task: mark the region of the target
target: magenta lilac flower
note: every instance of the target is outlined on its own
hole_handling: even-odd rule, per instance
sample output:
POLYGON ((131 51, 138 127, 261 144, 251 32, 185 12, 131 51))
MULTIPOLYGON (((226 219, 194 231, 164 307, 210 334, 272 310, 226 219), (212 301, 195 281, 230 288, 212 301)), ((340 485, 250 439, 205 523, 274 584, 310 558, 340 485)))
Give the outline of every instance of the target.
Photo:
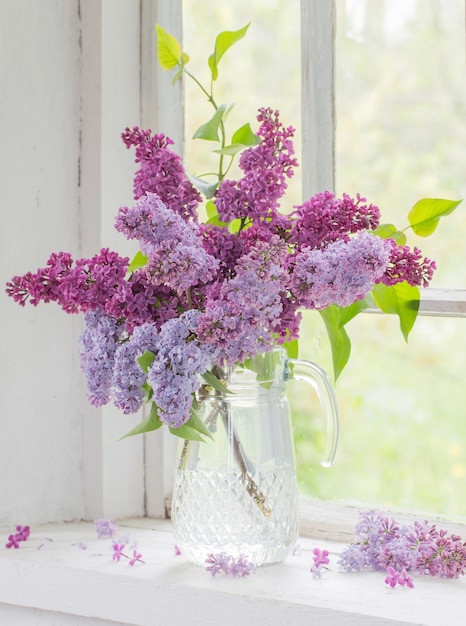
POLYGON ((310 570, 314 578, 321 578, 324 570, 328 569, 327 565, 330 564, 329 553, 326 549, 322 550, 318 548, 313 548, 313 563, 310 570))
POLYGON ((226 180, 222 182, 215 198, 215 202, 221 221, 228 222, 234 219, 255 220, 273 217, 279 208, 278 200, 283 196, 287 187, 286 179, 293 176, 297 161, 293 156, 294 150, 292 139, 295 130, 291 127, 285 128, 280 121, 278 112, 268 108, 261 108, 257 119, 261 124, 257 134, 262 140, 258 146, 246 150, 241 154, 239 165, 245 175, 238 181, 226 180))
POLYGON ((407 573, 405 569, 402 569, 401 572, 396 571, 393 567, 389 566, 387 569, 387 575, 385 579, 386 584, 393 588, 398 585, 413 588, 414 584, 412 579, 407 573))
POLYGON ((191 219, 196 220, 196 210, 201 198, 200 194, 193 186, 186 177, 182 159, 168 147, 174 143, 171 139, 162 134, 151 135, 151 130, 142 130, 137 126, 131 130, 127 127, 121 136, 127 148, 134 146, 136 155, 135 161, 141 165, 134 179, 134 196, 136 200, 148 193, 156 193, 164 203, 171 207, 173 211, 187 220, 191 219))
POLYGON ((30 535, 30 528, 27 524, 26 526, 18 525, 16 528, 16 532, 9 535, 7 543, 4 545, 9 549, 13 548, 17 549, 20 547, 20 543, 27 540, 30 535))
POLYGON ((116 561, 120 561, 122 557, 128 558, 123 552, 125 545, 124 543, 114 542, 113 545, 113 549, 112 560, 116 561))
POLYGON ((343 194, 343 198, 337 198, 329 190, 315 195, 296 209, 293 215, 294 220, 290 233, 290 239, 298 245, 299 249, 308 248, 314 249, 324 247, 337 240, 348 241, 350 233, 366 230, 375 230, 379 224, 380 212, 376 205, 366 204, 366 199, 357 194, 356 199, 351 198, 348 194, 343 194))

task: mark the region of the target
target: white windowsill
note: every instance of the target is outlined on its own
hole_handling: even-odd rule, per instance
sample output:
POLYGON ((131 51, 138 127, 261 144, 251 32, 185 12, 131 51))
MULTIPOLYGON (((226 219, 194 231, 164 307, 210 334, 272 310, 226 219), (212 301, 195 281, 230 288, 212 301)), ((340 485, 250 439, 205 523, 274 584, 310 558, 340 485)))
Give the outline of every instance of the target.
POLYGON ((140 626, 233 625, 267 624, 273 626, 292 626, 362 624, 373 626, 396 624, 438 625, 459 626, 464 624, 463 605, 466 592, 466 579, 444 580, 415 576, 415 589, 391 588, 384 584, 384 574, 373 572, 353 574, 339 572, 336 565, 337 557, 344 544, 305 538, 300 540, 301 554, 288 557, 283 564, 259 568, 253 576, 241 579, 218 576, 214 578, 202 569, 186 562, 182 556, 176 556, 169 522, 149 519, 133 519, 119 525, 121 534, 129 533, 138 543, 145 562, 131 567, 127 561, 115 562, 111 561, 111 541, 97 538, 91 523, 54 524, 32 529, 31 538, 17 550, 3 548, 9 529, 1 532, 0 565, 0 624, 128 624, 140 626), (313 547, 330 549, 332 570, 316 581, 309 572, 313 547), (62 614, 54 621, 40 620, 47 612, 62 614), (30 618, 17 621, 7 618, 20 615, 21 607, 30 618), (87 550, 78 549, 77 542, 85 542, 87 550), (70 621, 63 616, 79 616, 70 621))

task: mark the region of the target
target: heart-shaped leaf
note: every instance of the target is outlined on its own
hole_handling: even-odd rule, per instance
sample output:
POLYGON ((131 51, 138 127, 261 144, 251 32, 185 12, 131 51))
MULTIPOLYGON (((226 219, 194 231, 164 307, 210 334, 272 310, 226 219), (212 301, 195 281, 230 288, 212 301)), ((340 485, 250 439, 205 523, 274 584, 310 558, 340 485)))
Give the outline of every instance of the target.
POLYGON ((408 215, 409 222, 414 232, 419 236, 427 237, 435 231, 442 216, 446 216, 452 213, 457 206, 463 201, 461 200, 455 201, 443 199, 431 198, 426 198, 417 202, 412 208, 408 215))

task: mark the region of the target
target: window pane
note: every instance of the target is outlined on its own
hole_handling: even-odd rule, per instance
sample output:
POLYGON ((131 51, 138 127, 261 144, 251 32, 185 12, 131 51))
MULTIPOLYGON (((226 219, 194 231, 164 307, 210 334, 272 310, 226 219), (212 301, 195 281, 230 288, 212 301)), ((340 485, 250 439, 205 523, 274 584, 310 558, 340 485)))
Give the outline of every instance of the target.
MULTIPOLYGON (((298 395, 298 382, 290 395, 294 400, 295 439, 301 491, 316 498, 365 503, 373 506, 396 507, 455 516, 466 516, 466 425, 464 417, 466 402, 465 370, 466 319, 420 317, 407 345, 402 340, 395 317, 367 313, 351 322, 350 334, 353 340, 353 351, 349 365, 338 381, 336 387, 340 413, 341 435, 335 464, 330 470, 319 467, 324 429, 318 406, 310 405, 309 396, 298 395)), ((303 354, 321 364, 329 363, 326 338, 321 327, 310 320, 306 327, 307 338, 301 341, 303 354)))
MULTIPOLYGON (((338 191, 352 194, 358 191, 382 209, 385 221, 391 221, 401 228, 407 225, 406 214, 413 204, 422 197, 439 197, 457 199, 466 198, 466 178, 464 174, 466 141, 465 0, 337 0, 336 90, 337 138, 337 153, 336 166, 338 191)), ((466 206, 461 205, 455 214, 443 221, 432 239, 416 240, 427 256, 438 261, 435 287, 466 288, 466 250, 462 233, 466 232, 466 206)))
MULTIPOLYGON (((269 107, 280 110, 282 123, 300 130, 300 0, 274 0, 266 2, 252 2, 248 0, 237 0, 230 2, 183 0, 183 27, 184 49, 190 56, 189 69, 205 85, 210 86, 210 72, 206 60, 213 51, 217 34, 223 31, 236 31, 251 22, 245 38, 235 44, 219 62, 219 77, 214 86, 217 104, 236 104, 228 117, 228 128, 231 133, 249 121, 253 130, 257 130, 256 114, 260 107, 269 107)), ((192 141, 191 137, 196 129, 210 119, 214 110, 200 90, 192 81, 185 79, 185 90, 186 158, 189 172, 197 175, 216 170, 216 161, 209 153, 216 147, 214 143, 201 140, 192 141)), ((299 167, 295 175, 289 182, 289 189, 281 207, 287 212, 301 200, 301 173, 299 167)), ((298 159, 300 154, 300 140, 298 131, 295 146, 298 159)), ((228 178, 236 178, 239 171, 232 169, 228 178)))
MULTIPOLYGON (((325 433, 322 418, 302 383, 290 383, 300 487, 303 493, 316 497, 453 515, 466 515, 466 503, 462 497, 466 484, 466 434, 462 407, 466 406, 466 388, 460 377, 465 370, 466 320, 427 318, 419 319, 407 347, 392 316, 362 315, 349 324, 354 352, 336 387, 341 416, 341 438, 335 466, 329 470, 318 466, 325 433)), ((366 2, 338 2, 337 47, 337 191, 362 194, 382 208, 385 219, 404 227, 407 210, 421 197, 432 196, 456 198, 466 196, 463 152, 464 138, 464 0, 449 0, 447 12, 442 1, 366 2)), ((237 103, 230 117, 232 130, 253 119, 260 105, 280 109, 283 123, 300 129, 300 98, 299 1, 293 0, 262 3, 240 0, 233 3, 183 0, 184 48, 191 56, 189 70, 208 83, 207 59, 218 31, 237 29, 251 21, 249 33, 221 60, 217 103, 237 103)), ((466 228, 466 212, 461 208, 441 225, 437 238, 417 242, 427 255, 437 259, 441 267, 435 285, 466 287, 463 243, 456 234, 466 228)), ((207 158, 212 145, 190 137, 214 112, 195 84, 186 80, 186 142, 188 170, 196 175, 210 170, 212 161, 207 158)), ((308 312, 303 325, 299 356, 315 361, 331 372, 328 343, 318 314, 308 312)), ((300 185, 301 171, 299 167, 281 208, 285 211, 301 201, 300 185)), ((299 158, 299 135, 295 144, 299 158)))

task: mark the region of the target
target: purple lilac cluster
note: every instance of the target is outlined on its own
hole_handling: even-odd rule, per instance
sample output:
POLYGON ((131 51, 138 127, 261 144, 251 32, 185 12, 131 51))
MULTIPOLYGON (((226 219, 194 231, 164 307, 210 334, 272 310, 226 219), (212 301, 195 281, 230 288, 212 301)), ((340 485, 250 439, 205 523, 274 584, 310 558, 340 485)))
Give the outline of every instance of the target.
POLYGON ((200 313, 192 309, 177 318, 169 321, 164 324, 158 337, 155 357, 148 370, 147 379, 153 391, 155 401, 159 409, 160 420, 169 427, 176 428, 184 424, 189 418, 194 393, 199 389, 201 382, 200 376, 206 371, 212 360, 213 351, 209 345, 202 344, 194 333, 200 313))
POLYGON ((239 166, 245 175, 238 181, 228 180, 223 181, 216 195, 215 203, 221 220, 225 222, 229 222, 234 219, 241 219, 247 221, 266 218, 272 219, 277 216, 279 205, 278 201, 284 194, 287 187, 286 179, 292 177, 298 161, 293 157, 294 149, 292 138, 295 132, 292 127, 285 128, 280 121, 278 112, 268 108, 261 108, 257 118, 260 124, 257 134, 261 139, 261 143, 256 147, 245 150, 240 156, 239 166))
POLYGON ((17 549, 20 547, 20 543, 27 540, 30 535, 30 527, 27 525, 24 526, 20 525, 16 525, 16 532, 9 535, 7 543, 4 545, 9 549, 13 548, 17 549))
POLYGON ((164 204, 170 207, 173 211, 187 220, 196 220, 196 210, 201 200, 200 194, 189 181, 186 176, 182 160, 176 153, 168 147, 174 143, 171 139, 162 134, 156 134, 152 137, 150 130, 142 130, 136 126, 132 130, 127 127, 121 137, 127 148, 135 147, 136 163, 140 163, 140 169, 136 172, 134 180, 134 196, 136 200, 144 196, 148 193, 156 193, 164 204))
POLYGON ((375 283, 380 281, 386 269, 390 256, 390 247, 387 242, 370 233, 360 232, 347 241, 341 240, 330 243, 325 249, 315 249, 305 248, 295 256, 290 288, 300 306, 307 308, 322 309, 332 304, 336 304, 343 307, 347 306, 366 295, 375 283))
POLYGON ((201 198, 187 178, 180 157, 172 151, 170 138, 137 128, 126 129, 122 136, 126 147, 134 147, 139 168, 134 178, 135 205, 119 209, 114 227, 128 239, 136 240, 147 263, 129 272, 129 260, 105 248, 93 257, 74 260, 66 251, 51 255, 44 268, 14 278, 7 284, 7 294, 20 304, 56 301, 67 313, 85 312, 85 327, 81 341, 81 361, 88 383, 91 402, 98 406, 111 400, 125 413, 136 412, 147 395, 143 393, 150 385, 162 422, 177 428, 189 419, 193 396, 199 385, 199 377, 209 365, 228 365, 272 348, 274 344, 298 338, 302 308, 323 309, 332 304, 344 307, 365 296, 376 283, 391 285, 404 281, 417 286, 429 284, 436 264, 422 256, 419 250, 397 245, 393 239, 380 239, 373 231, 379 226, 380 210, 360 196, 336 198, 330 191, 317 194, 289 214, 279 213, 279 203, 297 164, 292 140, 295 129, 283 126, 276 110, 259 109, 258 144, 243 151, 238 162, 243 174, 239 180, 223 180, 212 199, 219 217, 199 226, 195 211, 201 198), (146 372, 137 360, 149 349, 155 358, 146 372))
POLYGON ((218 574, 223 574, 235 577, 245 577, 255 573, 255 566, 243 555, 238 556, 236 558, 223 552, 216 554, 209 554, 205 561, 206 565, 205 569, 214 577, 218 574))
POLYGON ((111 397, 115 353, 122 334, 122 324, 114 318, 105 314, 101 310, 88 311, 85 316, 85 325, 84 330, 80 338, 81 348, 80 352, 81 366, 87 381, 89 402, 94 406, 100 406, 108 403, 111 397))
POLYGON ((176 213, 165 206, 156 194, 150 193, 141 197, 133 207, 120 207, 114 226, 129 239, 137 239, 141 251, 147 256, 146 275, 150 283, 157 286, 165 285, 177 293, 182 293, 192 286, 208 283, 219 268, 219 262, 204 250, 201 239, 197 235, 193 224, 188 224, 176 213))
MULTIPOLYGON (((412 571, 422 574, 445 578, 457 578, 466 573, 466 543, 458 536, 439 529, 433 523, 416 521, 411 524, 401 525, 395 520, 384 513, 372 510, 362 512, 356 528, 356 540, 341 553, 339 564, 345 571, 360 571, 368 567, 378 570, 387 570, 392 569, 397 575, 399 585, 402 579, 409 586, 404 572, 412 571)), ((395 574, 390 576, 393 583, 395 574)))

